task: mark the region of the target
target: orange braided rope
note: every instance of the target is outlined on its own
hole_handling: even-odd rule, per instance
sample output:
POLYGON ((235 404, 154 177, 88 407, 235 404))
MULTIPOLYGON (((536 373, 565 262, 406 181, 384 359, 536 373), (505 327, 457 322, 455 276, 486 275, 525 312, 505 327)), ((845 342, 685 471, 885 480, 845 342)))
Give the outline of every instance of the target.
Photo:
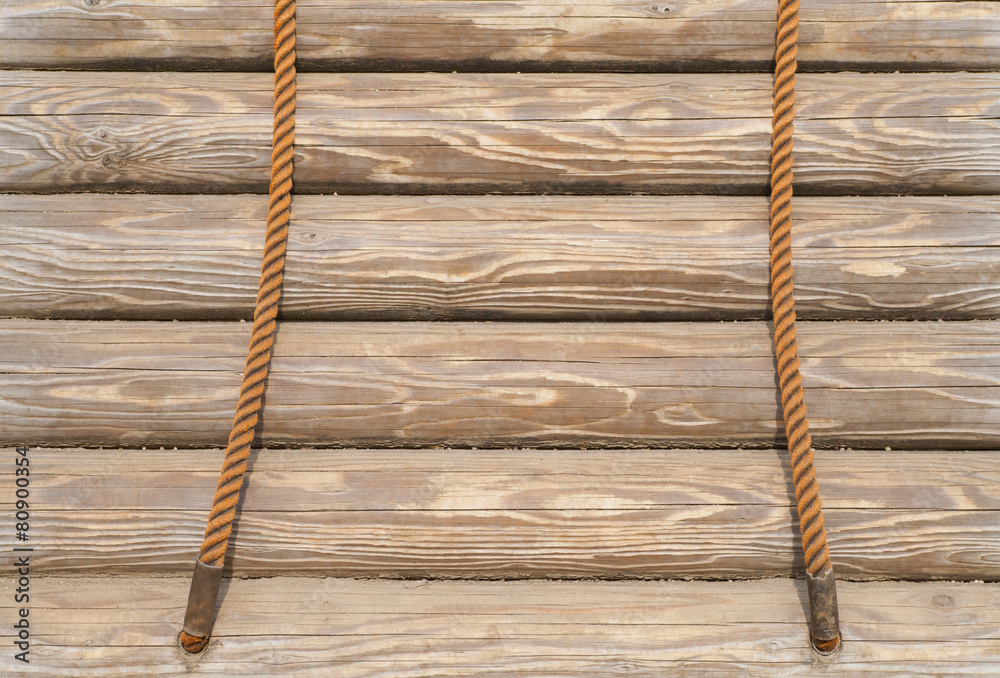
MULTIPOLYGON (((276 0, 274 13, 275 59, 274 115, 269 207, 260 280, 252 331, 238 404, 199 559, 202 563, 220 569, 223 564, 251 447, 265 389, 281 290, 290 212, 293 167, 296 87, 295 46, 295 0, 276 0)), ((208 636, 197 636, 184 631, 181 635, 181 644, 188 652, 199 652, 207 645, 208 636)))
MULTIPOLYGON (((798 34, 798 0, 779 0, 774 89, 771 176, 770 237, 770 274, 776 357, 780 389, 807 574, 809 581, 820 580, 833 590, 833 575, 813 461, 812 444, 806 413, 796 338, 791 242, 792 210, 794 93, 798 34)), ((823 604, 811 590, 809 603, 813 609, 812 642, 819 652, 830 653, 839 645, 839 626, 835 632, 817 633, 816 607, 823 604)), ((833 611, 835 616, 836 605, 834 588, 833 611)))

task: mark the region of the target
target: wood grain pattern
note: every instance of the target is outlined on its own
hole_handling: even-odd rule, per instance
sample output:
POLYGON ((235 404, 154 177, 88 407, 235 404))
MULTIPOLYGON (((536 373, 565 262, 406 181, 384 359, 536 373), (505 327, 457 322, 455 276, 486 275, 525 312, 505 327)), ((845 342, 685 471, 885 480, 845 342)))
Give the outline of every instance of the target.
MULTIPOLYGON (((650 70, 707 69, 766 70, 773 56, 775 9, 767 0, 676 0, 660 5, 623 0, 595 0, 585 4, 546 0, 460 2, 453 0, 409 0, 402 2, 331 0, 301 0, 297 3, 298 51, 302 67, 310 70, 467 68, 484 69, 627 69, 650 70)), ((7 67, 146 69, 268 69, 272 38, 272 6, 258 0, 243 3, 133 0, 8 0, 0 10, 0 65, 7 67)), ((991 69, 1000 65, 1000 22, 992 1, 803 0, 801 8, 801 62, 803 69, 960 70, 991 69)))
MULTIPOLYGON (((689 197, 489 196, 416 197, 400 196, 300 196, 295 199, 281 311, 286 320, 762 320, 769 314, 766 198, 689 197)), ((0 313, 12 318, 250 320, 256 295, 266 203, 257 196, 129 196, 92 194, 79 196, 0 196, 5 257, 0 260, 0 313)), ((1000 198, 867 198, 801 198, 796 201, 795 256, 797 315, 804 319, 991 319, 1000 317, 1000 198)))
MULTIPOLYGON (((564 447, 775 446, 783 445, 768 327, 763 323, 537 323, 406 323, 284 323, 279 331, 261 438, 267 446, 391 446, 564 447)), ((133 445, 213 446, 228 434, 250 323, 60 322, 8 320, 0 325, 0 441, 63 446, 133 445)), ((815 323, 802 323, 800 340, 812 428, 818 446, 1000 448, 1000 358, 997 323, 815 323)))
MULTIPOLYGON (((533 450, 263 450, 252 454, 248 486, 229 565, 237 576, 315 575, 457 578, 743 578, 785 576, 803 572, 786 451, 780 450, 541 451, 533 450)), ((994 452, 821 451, 816 462, 838 575, 854 579, 997 579, 1000 556, 1000 457, 994 452)), ((37 449, 31 451, 32 565, 35 574, 69 573, 186 574, 197 551, 222 458, 220 450, 129 450, 37 449)), ((13 510, 13 467, 0 477, 0 504, 13 510)))
MULTIPOLYGON (((460 193, 615 192, 764 194, 767 185, 771 112, 769 75, 365 74, 309 74, 301 76, 297 127, 296 190, 301 193, 460 193)), ((217 193, 266 192, 271 137, 271 83, 268 74, 140 74, 71 73, 10 72, 0 86, 0 161, 6 169, 6 190, 34 192, 125 191, 217 193)), ((799 80, 796 131, 796 189, 799 194, 988 194, 1000 192, 1000 106, 994 93, 1000 88, 1000 74, 850 74, 805 74, 799 80)))
MULTIPOLYGON (((261 434, 237 531, 215 641, 206 656, 186 657, 174 642, 231 415, 249 331, 247 317, 256 280, 270 150, 272 6, 253 0, 12 0, 0 5, 0 68, 135 69, 153 73, 5 71, 0 81, 0 165, 7 196, 0 196, 0 316, 37 318, 0 321, 0 444, 44 445, 31 451, 32 664, 0 652, 0 674, 53 676, 168 675, 434 676, 848 677, 994 676, 1000 673, 1000 594, 996 583, 1000 569, 1000 360, 996 286, 1000 276, 1000 13, 985 1, 803 0, 797 127, 797 276, 804 374, 847 642, 836 663, 819 662, 806 650, 805 587, 787 578, 802 571, 767 325, 765 214, 774 20, 772 0, 679 0, 670 3, 411 0, 388 2, 299 0, 300 86, 295 213, 284 320, 346 322, 282 322, 261 434), (385 319, 575 321, 564 323, 357 322, 385 319), (606 320, 752 320, 752 322, 610 323, 606 320), (859 318, 969 322, 818 322, 859 318), (558 578, 577 581, 419 581, 558 578), (329 579, 329 574, 408 581, 329 579)), ((12 467, 0 472, 0 506, 12 510, 12 467)), ((4 617, 15 619, 13 595, 4 595, 4 617)))
MULTIPOLYGON (((96 577, 48 578, 33 579, 32 664, 16 667, 17 674, 95 678, 114 675, 207 676, 274 676, 276 671, 297 676, 364 678, 405 675, 414 678, 583 676, 801 678, 825 675, 853 678, 971 676, 994 677, 999 667, 1000 586, 947 583, 838 583, 845 644, 842 652, 833 662, 818 660, 808 649, 804 612, 805 584, 790 580, 747 582, 403 582, 280 577, 260 580, 223 580, 224 598, 209 651, 196 657, 185 656, 175 643, 187 594, 188 578, 96 577)), ((4 596, 0 605, 8 619, 13 615, 12 596, 4 596)), ((3 671, 14 670, 13 652, 1 657, 3 671)))

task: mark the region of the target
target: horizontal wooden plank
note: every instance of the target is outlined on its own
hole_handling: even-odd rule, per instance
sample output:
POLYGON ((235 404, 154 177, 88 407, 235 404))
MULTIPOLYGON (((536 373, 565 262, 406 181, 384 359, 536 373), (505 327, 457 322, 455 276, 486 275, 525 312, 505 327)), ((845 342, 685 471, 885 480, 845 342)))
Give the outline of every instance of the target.
MULTIPOLYGON (((770 332, 765 323, 411 323, 283 323, 279 329, 261 437, 264 446, 461 446, 632 447, 780 445, 784 431, 776 392, 770 332)), ((214 446, 227 437, 250 329, 250 323, 75 322, 6 320, 0 326, 0 442, 49 446, 147 445, 214 446)), ((1000 327, 993 321, 955 323, 802 323, 799 332, 813 433, 819 445, 1000 449, 1000 327)))
MULTIPOLYGON (((664 4, 633 3, 620 0, 594 0, 586 4, 547 0, 459 2, 452 0, 409 0, 402 2, 335 0, 299 0, 297 7, 298 52, 301 68, 342 70, 351 68, 602 69, 674 70, 683 69, 766 70, 774 53, 775 7, 770 0, 677 0, 664 4)), ((178 69, 268 69, 272 42, 273 6, 259 0, 244 3, 134 0, 76 3, 59 0, 8 0, 0 10, 0 65, 5 67, 178 69)), ((962 70, 988 69, 1000 67, 1000 25, 993 2, 981 1, 802 0, 799 56, 803 69, 962 70)))
MULTIPOLYGON (((175 644, 188 588, 188 578, 88 577, 32 579, 31 664, 15 664, 13 650, 2 654, 3 670, 25 675, 100 677, 120 674, 171 676, 273 676, 277 670, 286 675, 361 678, 404 675, 416 678, 471 676, 584 676, 625 674, 642 678, 669 676, 791 678, 828 674, 848 677, 995 676, 1000 652, 1000 586, 983 584, 839 582, 838 590, 845 643, 834 660, 819 660, 808 648, 804 613, 805 584, 789 580, 746 582, 436 582, 363 581, 288 577, 224 581, 224 597, 208 651, 191 658, 175 644)), ((2 597, 5 617, 14 618, 13 596, 2 597)))
MULTIPOLYGON (((601 192, 765 194, 768 180, 772 81, 770 75, 382 74, 307 74, 300 77, 296 140, 296 192, 305 193, 358 192, 364 193, 601 192)), ((132 73, 7 72, 0 87, 0 161, 6 169, 6 190, 31 192, 130 191, 215 193, 266 192, 270 159, 273 84, 268 74, 132 73)), ((799 80, 796 131, 796 190, 801 194, 990 194, 1000 192, 1000 106, 994 93, 1000 88, 1000 74, 804 74, 799 80)))
MULTIPOLYGON (((255 449, 252 460, 253 489, 243 503, 246 511, 284 511, 302 507, 329 510, 398 510, 643 509, 702 504, 738 504, 758 506, 793 506, 786 450, 531 450, 473 450, 313 449, 255 449)), ((29 452, 32 496, 43 511, 72 510, 101 507, 109 510, 190 509, 212 499, 206 491, 222 463, 222 450, 32 448, 29 452)), ((815 453, 824 506, 827 510, 859 510, 1000 511, 1000 458, 992 451, 883 451, 831 449, 815 453)), ((0 503, 9 503, 12 497, 0 494, 0 503)))
MULTIPOLYGON (((460 578, 742 578, 786 576, 803 572, 787 452, 776 450, 711 451, 699 450, 556 451, 520 450, 265 450, 253 453, 248 489, 230 554, 232 571, 240 576, 313 575, 460 578)), ((1000 456, 995 452, 827 451, 818 454, 817 466, 832 551, 838 574, 855 579, 997 579, 1000 562, 1000 456)), ((188 574, 199 545, 222 459, 221 450, 96 450, 36 449, 29 452, 32 562, 35 573, 188 574)), ((14 509, 13 465, 0 479, 0 504, 14 509)))
MULTIPOLYGON (((769 312, 767 198, 698 197, 480 196, 298 196, 294 204, 281 313, 288 320, 762 320, 769 312)), ((259 196, 139 196, 90 194, 45 196, 1 195, 0 315, 35 318, 236 320, 253 318, 267 201, 259 196)), ((796 201, 795 256, 797 315, 804 319, 990 319, 1000 317, 1000 199, 996 198, 801 198, 796 201)))

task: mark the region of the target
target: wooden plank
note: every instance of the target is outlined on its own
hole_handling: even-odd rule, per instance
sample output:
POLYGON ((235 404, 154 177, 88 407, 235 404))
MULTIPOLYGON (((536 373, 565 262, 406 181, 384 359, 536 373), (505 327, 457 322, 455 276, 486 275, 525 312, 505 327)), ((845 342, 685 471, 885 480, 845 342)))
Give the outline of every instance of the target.
MULTIPOLYGON (((994 676, 1000 668, 1000 585, 944 583, 838 583, 845 644, 835 660, 821 660, 809 651, 803 611, 805 586, 793 580, 740 582, 424 582, 287 578, 227 580, 211 647, 196 657, 187 656, 175 645, 188 587, 188 578, 80 577, 32 579, 31 665, 15 665, 13 650, 2 654, 3 670, 25 675, 100 677, 116 675, 209 676, 337 675, 346 678, 476 676, 584 676, 625 674, 642 678, 669 676, 798 678, 826 673, 844 677, 994 676)), ((0 602, 8 619, 15 614, 11 595, 0 602)))
MULTIPOLYGON (((699 197, 479 196, 475 197, 299 196, 295 199, 281 317, 290 320, 762 320, 769 313, 766 198, 699 197)), ((91 194, 79 196, 1 196, 0 314, 12 317, 80 319, 163 319, 229 320, 253 318, 267 201, 258 196, 139 196, 91 194)), ((864 198, 797 198, 795 233, 796 312, 802 319, 991 319, 1000 317, 1000 198, 864 198)))
MULTIPOLYGON (((296 190, 301 193, 398 193, 569 192, 765 194, 767 184, 771 121, 771 75, 369 74, 308 74, 301 76, 297 128, 296 190)), ((6 190, 34 192, 127 191, 218 193, 266 192, 272 123, 271 77, 266 74, 19 73, 7 73, 0 88, 0 160, 6 169, 6 190)), ((1000 74, 850 74, 804 74, 799 80, 796 131, 796 190, 801 194, 988 194, 1000 192, 1000 106, 994 93, 1000 88, 1000 74)))
MULTIPOLYGON (((321 446, 634 447, 780 445, 784 434, 775 386, 770 331, 765 323, 410 323, 284 323, 279 330, 261 438, 266 446, 321 446)), ((214 446, 227 437, 250 329, 250 323, 72 322, 7 320, 0 325, 0 442, 51 446, 146 445, 214 446)), ((802 323, 799 333, 813 431, 819 445, 1000 449, 1000 358, 997 322, 951 323, 802 323)))
MULTIPOLYGON (((503 450, 265 450, 253 453, 248 487, 231 553, 232 571, 241 576, 313 575, 460 578, 741 578, 789 576, 803 571, 787 453, 780 450, 731 451, 681 450, 576 451, 503 450)), ((816 460, 836 572, 852 579, 996 579, 1000 539, 1000 457, 994 452, 821 451, 816 460)), ((35 574, 188 574, 199 545, 222 459, 221 450, 31 450, 32 567, 35 574)), ((0 503, 13 511, 13 467, 0 477, 0 503)))
MULTIPOLYGON (((330 0, 300 0, 297 4, 298 55, 302 67, 310 70, 471 68, 478 69, 636 69, 641 70, 718 69, 767 70, 774 52, 775 7, 769 0, 678 0, 665 4, 639 4, 615 0, 595 0, 586 4, 547 0, 459 2, 452 0, 409 0, 405 2, 330 0)), ((244 3, 134 0, 76 3, 62 0, 8 0, 0 10, 0 65, 9 68, 245 69, 268 70, 272 41, 272 5, 258 0, 244 3)), ((987 70, 1000 66, 1000 23, 992 1, 953 1, 803 0, 800 12, 800 62, 803 69, 918 70, 987 70)))

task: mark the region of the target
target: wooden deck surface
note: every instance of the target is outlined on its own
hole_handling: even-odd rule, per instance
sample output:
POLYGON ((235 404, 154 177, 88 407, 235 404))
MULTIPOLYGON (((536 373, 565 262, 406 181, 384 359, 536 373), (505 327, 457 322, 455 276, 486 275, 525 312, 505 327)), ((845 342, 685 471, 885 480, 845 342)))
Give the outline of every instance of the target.
MULTIPOLYGON (((299 193, 466 193, 613 192, 767 194, 771 128, 771 76, 764 74, 393 74, 301 74, 296 115, 295 189, 299 193)), ((266 74, 134 74, 125 82, 113 73, 10 72, 0 86, 0 160, 6 168, 7 190, 50 193, 68 191, 267 192, 272 124, 273 77, 266 74)), ((798 77, 795 168, 796 189, 801 195, 881 194, 980 195, 1000 193, 1000 104, 993 93, 1000 89, 1000 73, 928 74, 874 74, 816 73, 798 77)))
MULTIPOLYGON (((821 676, 891 678, 994 675, 1000 644, 1000 586, 980 583, 840 583, 839 590, 846 642, 834 662, 816 659, 802 643, 801 625, 806 587, 789 579, 748 582, 471 582, 348 580, 304 578, 234 579, 223 582, 224 599, 211 647, 194 659, 176 645, 176 619, 182 615, 189 580, 178 577, 48 577, 36 579, 35 617, 42 643, 37 663, 17 669, 19 675, 90 678, 154 673, 159 676, 309 676, 449 678, 620 675, 654 678, 663 676, 784 678, 821 676)), ((10 615, 10 596, 4 595, 0 610, 10 615)), ((12 669, 9 655, 0 658, 2 668, 12 669)))
MULTIPOLYGON (((764 322, 740 323, 509 323, 285 323, 279 331, 259 441, 269 446, 531 446, 566 447, 771 446, 785 443, 774 379, 771 332, 764 322)), ((116 445, 210 446, 227 437, 231 422, 231 391, 238 390, 251 323, 226 323, 9 321, 0 333, 1 443, 10 445, 30 437, 41 445, 116 445)), ((980 449, 1000 448, 1000 324, 986 321, 955 323, 809 323, 800 329, 804 385, 809 391, 817 446, 980 449)))
MULTIPOLYGON (((546 0, 406 0, 402 1, 300 0, 297 4, 298 56, 303 67, 312 70, 373 69, 463 69, 606 70, 629 69, 766 70, 774 54, 775 4, 767 0, 679 0, 645 3, 622 0, 591 0, 585 4, 546 0)), ((82 2, 63 0, 12 0, 0 8, 0 63, 6 67, 135 69, 206 68, 270 70, 274 5, 262 0, 247 0, 237 5, 221 0, 126 0, 82 2)), ((1000 67, 1000 34, 993 0, 803 0, 800 57, 805 69, 862 70, 980 70, 1000 67)))
MULTIPOLYGON (((555 577, 571 579, 789 577, 802 570, 788 460, 781 450, 446 450, 266 449, 253 453, 248 489, 235 540, 231 572, 237 577, 318 576, 490 579, 555 577)), ((840 575, 853 579, 994 579, 1000 560, 1000 457, 993 452, 822 450, 817 459, 830 538, 840 575)), ((221 450, 125 449, 121 450, 51 449, 34 452, 32 497, 42 509, 31 563, 38 575, 188 575, 191 547, 204 531, 202 506, 211 502, 221 450)), ((0 476, 0 505, 13 510, 13 476, 0 476)))
MULTIPOLYGON (((288 320, 552 320, 598 322, 626 320, 763 320, 768 314, 767 200, 763 197, 687 196, 306 196, 295 199, 280 315, 288 320)), ((7 255, 0 260, 0 314, 43 319, 251 320, 259 276, 258 236, 267 206, 257 195, 0 195, 5 224, 0 239, 7 255)), ((1000 199, 993 197, 843 197, 797 198, 795 239, 796 311, 800 319, 968 320, 997 318, 1000 299, 1000 199)))
MULTIPOLYGON (((795 278, 803 374, 844 628, 844 651, 824 661, 808 649, 802 558, 774 372, 767 277, 767 196, 775 0, 554 1, 299 0, 297 13, 299 62, 295 190, 286 275, 273 371, 227 573, 214 641, 202 656, 183 655, 175 640, 238 389, 260 267, 272 124, 272 4, 258 0, 12 0, 0 6, 0 358, 0 446, 31 446, 31 582, 31 664, 0 650, 0 675, 460 677, 935 677, 1000 675, 1000 2, 984 0, 802 0, 795 150, 795 278)), ((14 512, 15 466, 0 467, 0 508, 14 512)), ((4 573, 0 624, 16 617, 11 571, 4 573)))

